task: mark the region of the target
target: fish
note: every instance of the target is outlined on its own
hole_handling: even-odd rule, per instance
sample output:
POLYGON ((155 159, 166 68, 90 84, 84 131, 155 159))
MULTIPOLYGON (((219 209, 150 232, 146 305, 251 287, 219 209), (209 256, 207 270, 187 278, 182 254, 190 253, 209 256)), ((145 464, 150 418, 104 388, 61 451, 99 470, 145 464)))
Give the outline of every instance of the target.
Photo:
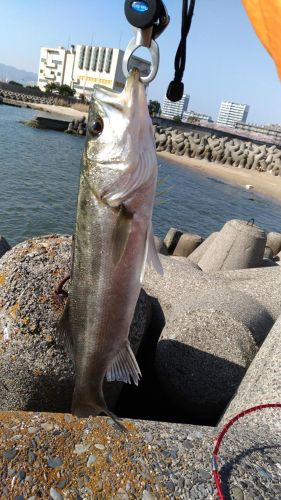
POLYGON ((82 157, 74 239, 70 290, 58 331, 62 335, 74 362, 75 380, 71 411, 78 417, 96 416, 101 414, 112 415, 107 406, 103 392, 103 380, 139 384, 141 372, 128 340, 129 330, 140 291, 146 262, 162 274, 162 269, 155 245, 151 220, 157 179, 158 168, 152 123, 148 111, 145 89, 137 69, 132 69, 121 94, 101 85, 95 85, 90 105, 85 145, 82 157))

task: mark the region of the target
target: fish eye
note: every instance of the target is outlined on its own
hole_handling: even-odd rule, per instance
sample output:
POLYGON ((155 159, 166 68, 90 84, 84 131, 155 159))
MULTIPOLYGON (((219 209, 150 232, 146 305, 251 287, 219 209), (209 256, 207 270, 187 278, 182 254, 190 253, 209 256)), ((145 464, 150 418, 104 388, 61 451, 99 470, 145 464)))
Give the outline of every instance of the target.
POLYGON ((97 117, 90 125, 89 130, 90 131, 92 135, 96 136, 100 134, 103 130, 104 126, 104 123, 101 117, 97 117))

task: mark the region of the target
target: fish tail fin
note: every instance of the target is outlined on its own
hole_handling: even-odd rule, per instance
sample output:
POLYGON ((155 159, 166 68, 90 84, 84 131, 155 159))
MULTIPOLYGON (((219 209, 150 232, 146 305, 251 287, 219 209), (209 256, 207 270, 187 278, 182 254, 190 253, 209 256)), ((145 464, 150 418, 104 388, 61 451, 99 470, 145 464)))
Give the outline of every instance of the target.
POLYGON ((104 414, 113 420, 116 425, 121 432, 126 432, 127 430, 121 423, 119 418, 113 413, 108 409, 103 397, 102 394, 100 394, 98 403, 92 400, 90 403, 82 401, 75 389, 73 395, 71 413, 76 416, 82 418, 86 418, 90 416, 98 416, 104 414))
POLYGON ((114 422, 120 431, 125 432, 127 432, 127 430, 125 426, 120 422, 120 418, 116 416, 116 415, 106 408, 106 409, 103 410, 103 413, 105 413, 105 415, 111 418, 114 422))

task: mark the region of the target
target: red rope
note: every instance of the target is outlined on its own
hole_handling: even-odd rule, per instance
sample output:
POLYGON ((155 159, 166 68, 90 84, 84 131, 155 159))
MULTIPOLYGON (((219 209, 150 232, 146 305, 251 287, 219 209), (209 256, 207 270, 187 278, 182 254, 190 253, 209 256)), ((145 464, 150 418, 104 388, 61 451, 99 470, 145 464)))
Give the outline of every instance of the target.
POLYGON ((267 408, 281 408, 281 403, 268 403, 266 404, 258 405, 245 410, 238 414, 229 421, 223 428, 216 440, 216 443, 212 458, 212 465, 213 475, 215 482, 217 490, 218 496, 221 500, 224 500, 224 496, 222 490, 221 479, 218 470, 218 455, 221 443, 225 435, 232 425, 238 420, 242 417, 246 415, 255 411, 260 410, 267 408))

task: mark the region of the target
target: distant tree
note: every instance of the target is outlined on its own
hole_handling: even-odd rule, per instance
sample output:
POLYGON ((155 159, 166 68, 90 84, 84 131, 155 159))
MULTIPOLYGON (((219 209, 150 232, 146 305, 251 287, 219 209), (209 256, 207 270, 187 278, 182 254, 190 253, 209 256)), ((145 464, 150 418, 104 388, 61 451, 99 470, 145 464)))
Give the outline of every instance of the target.
POLYGON ((51 83, 46 84, 45 88, 45 92, 47 93, 51 93, 52 94, 54 92, 58 93, 60 86, 59 84, 54 82, 49 82, 51 83))
POLYGON ((9 84, 16 85, 22 87, 23 87, 23 84, 20 83, 12 80, 8 82, 9 84))
POLYGON ((149 113, 152 116, 157 116, 161 114, 161 106, 159 102, 157 101, 150 100, 148 105, 149 113))
POLYGON ((182 120, 180 115, 177 115, 173 117, 173 120, 178 123, 181 123, 182 120))
POLYGON ((64 84, 59 87, 59 95, 64 96, 74 96, 76 92, 76 90, 71 88, 69 85, 65 84, 64 84))
POLYGON ((40 90, 39 86, 35 85, 26 85, 25 88, 33 90, 40 90))

